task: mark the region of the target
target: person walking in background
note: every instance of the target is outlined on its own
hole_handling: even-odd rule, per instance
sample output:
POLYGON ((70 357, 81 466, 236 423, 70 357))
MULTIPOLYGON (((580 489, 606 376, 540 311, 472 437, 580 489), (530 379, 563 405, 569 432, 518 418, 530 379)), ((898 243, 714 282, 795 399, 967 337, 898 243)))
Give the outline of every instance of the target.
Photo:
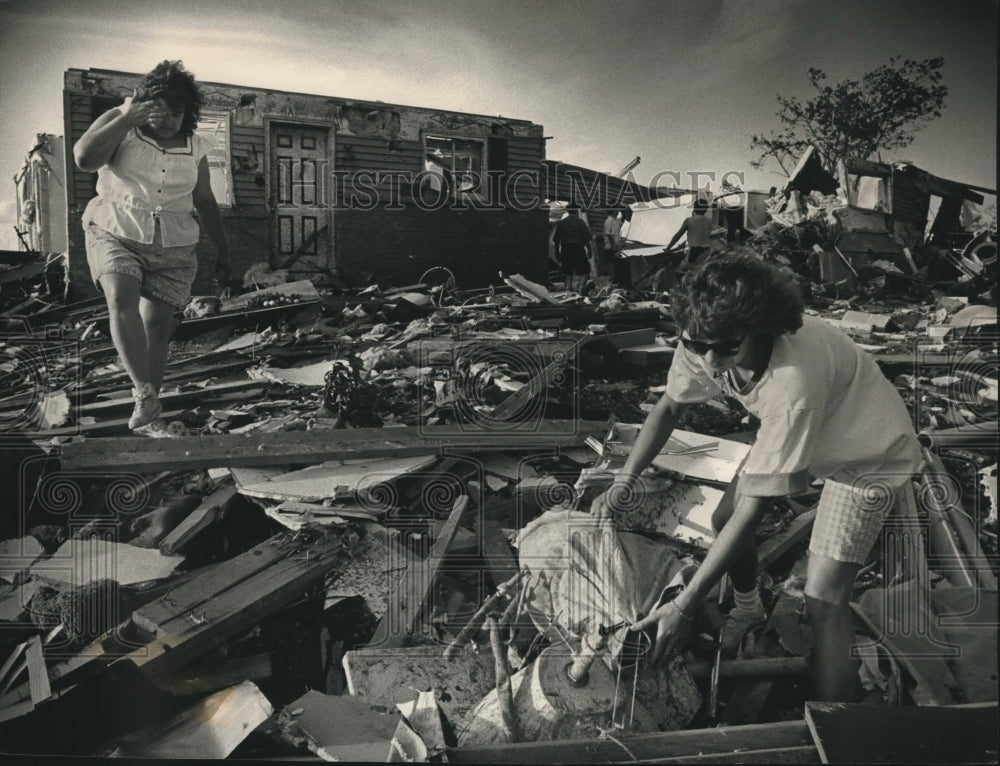
POLYGON ((588 226, 579 216, 580 208, 575 205, 570 205, 567 216, 557 223, 554 235, 556 254, 566 276, 566 290, 582 291, 590 271, 589 257, 593 251, 591 231, 588 226))
POLYGON ((179 61, 163 61, 147 74, 130 99, 98 117, 74 146, 74 158, 79 169, 97 173, 96 195, 88 204, 82 217, 88 262, 95 285, 103 292, 108 306, 112 341, 133 384, 134 409, 128 425, 135 432, 156 436, 167 435, 159 399, 175 310, 186 305, 197 270, 196 245, 200 237, 199 221, 218 250, 216 269, 221 279, 228 273, 228 249, 218 208, 211 188, 208 161, 209 143, 194 133, 203 99, 194 78, 179 61))
POLYGON ((685 219, 668 244, 666 250, 671 250, 681 237, 686 236, 687 252, 686 256, 681 263, 680 270, 686 270, 702 261, 711 249, 711 234, 713 226, 711 218, 707 214, 709 210, 709 204, 699 196, 695 201, 694 205, 693 214, 685 219))

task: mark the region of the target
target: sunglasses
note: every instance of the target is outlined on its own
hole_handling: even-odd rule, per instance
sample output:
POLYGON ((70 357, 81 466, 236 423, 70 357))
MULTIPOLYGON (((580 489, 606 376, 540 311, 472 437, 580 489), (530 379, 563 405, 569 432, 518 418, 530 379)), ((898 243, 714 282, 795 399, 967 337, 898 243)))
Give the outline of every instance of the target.
POLYGON ((709 351, 713 351, 716 356, 735 356, 739 351, 746 336, 734 340, 716 343, 709 343, 702 341, 680 337, 679 341, 683 344, 686 349, 699 356, 705 356, 709 351))

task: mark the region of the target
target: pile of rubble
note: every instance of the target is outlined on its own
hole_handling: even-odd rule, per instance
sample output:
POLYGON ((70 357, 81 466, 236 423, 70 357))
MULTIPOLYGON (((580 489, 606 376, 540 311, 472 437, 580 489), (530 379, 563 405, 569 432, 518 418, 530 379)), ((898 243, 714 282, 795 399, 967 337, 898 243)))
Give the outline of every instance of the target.
MULTIPOLYGON (((586 511, 625 457, 643 417, 659 396, 677 339, 667 294, 593 285, 586 297, 512 276, 485 290, 457 291, 453 285, 321 291, 305 279, 225 299, 194 299, 176 329, 161 399, 173 438, 149 439, 128 435, 129 383, 109 339, 107 310, 100 299, 62 305, 29 298, 2 318, 0 417, 8 482, 1 572, 0 735, 10 752, 178 757, 315 757, 327 760, 612 760, 782 749, 791 762, 817 761, 817 746, 800 714, 812 686, 806 670, 812 642, 804 619, 803 566, 819 488, 779 503, 757 530, 769 621, 747 639, 739 657, 711 667, 725 593, 701 613, 689 648, 659 674, 646 671, 642 638, 630 639, 621 624, 701 559, 713 536, 709 519, 748 449, 757 423, 724 398, 693 408, 645 477, 644 492, 617 527, 595 524, 586 511), (711 737, 715 723, 730 726, 727 738, 711 737)), ((997 318, 988 295, 885 269, 881 277, 830 282, 812 247, 830 242, 822 213, 787 222, 778 210, 753 247, 790 267, 810 286, 809 311, 844 329, 875 357, 910 407, 925 445, 926 471, 900 493, 898 525, 889 524, 857 583, 854 603, 867 703, 887 709, 996 701, 996 635, 975 628, 996 621, 997 318), (921 635, 895 624, 909 608, 926 618, 921 635), (914 656, 920 641, 963 651, 914 656)), ((814 705, 813 718, 837 713, 814 705)))

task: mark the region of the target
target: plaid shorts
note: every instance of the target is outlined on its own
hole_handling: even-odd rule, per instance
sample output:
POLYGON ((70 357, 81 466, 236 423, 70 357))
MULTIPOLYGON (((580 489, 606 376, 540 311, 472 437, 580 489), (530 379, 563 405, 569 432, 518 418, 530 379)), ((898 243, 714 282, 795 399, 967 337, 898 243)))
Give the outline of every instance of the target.
POLYGON ((815 519, 809 548, 810 552, 843 562, 864 564, 895 501, 895 490, 879 483, 862 487, 848 485, 827 479, 824 484, 815 519))
POLYGON ((194 245, 175 247, 164 247, 161 243, 160 229, 157 224, 153 243, 146 244, 127 239, 117 237, 92 223, 85 225, 87 259, 94 284, 101 290, 100 277, 109 273, 121 273, 133 276, 141 281, 141 292, 143 296, 159 300, 179 308, 185 306, 190 297, 190 291, 196 275, 198 265, 194 245))

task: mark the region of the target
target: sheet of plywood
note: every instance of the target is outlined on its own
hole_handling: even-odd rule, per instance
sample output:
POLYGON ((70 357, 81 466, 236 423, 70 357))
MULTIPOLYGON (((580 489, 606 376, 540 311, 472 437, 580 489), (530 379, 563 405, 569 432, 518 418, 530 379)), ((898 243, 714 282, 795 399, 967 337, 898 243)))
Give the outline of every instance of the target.
POLYGON ((332 696, 313 690, 290 703, 286 708, 286 713, 293 717, 296 725, 309 739, 311 747, 324 761, 374 762, 386 762, 399 720, 399 714, 378 712, 365 700, 349 696, 332 696))
MULTIPOLYGON (((739 467, 751 449, 747 444, 714 436, 709 436, 675 428, 670 438, 652 462, 653 467, 677 472, 690 478, 729 484, 735 476, 739 467), (704 446, 707 450, 686 455, 677 453, 704 446)), ((610 437, 610 444, 613 455, 625 455, 630 450, 641 427, 637 424, 619 424, 612 426, 610 437)))
POLYGON ((437 461, 436 455, 411 457, 361 460, 331 461, 303 469, 270 476, 262 481, 241 484, 240 492, 251 497, 304 502, 321 502, 325 500, 348 496, 367 498, 374 488, 398 477, 428 468, 437 461))
POLYGON ((165 578, 171 575, 179 564, 185 560, 183 556, 164 556, 158 551, 96 538, 67 540, 51 558, 34 564, 31 569, 32 574, 77 587, 105 579, 115 580, 121 586, 165 578))
POLYGON ((621 529, 657 532, 704 547, 708 546, 715 537, 711 523, 712 515, 722 501, 725 491, 719 488, 693 482, 662 479, 644 479, 633 507, 628 507, 617 519, 621 529))
POLYGON ((247 681, 207 697, 166 720, 133 733, 122 740, 113 755, 132 758, 164 758, 172 760, 226 758, 252 731, 269 717, 273 711, 272 705, 254 683, 247 681))
POLYGON ((327 599, 359 596, 364 598, 366 605, 377 618, 384 616, 387 610, 388 599, 403 573, 412 565, 419 563, 419 558, 400 542, 381 524, 363 521, 358 523, 364 530, 364 535, 356 550, 338 569, 338 577, 327 593, 327 599))

